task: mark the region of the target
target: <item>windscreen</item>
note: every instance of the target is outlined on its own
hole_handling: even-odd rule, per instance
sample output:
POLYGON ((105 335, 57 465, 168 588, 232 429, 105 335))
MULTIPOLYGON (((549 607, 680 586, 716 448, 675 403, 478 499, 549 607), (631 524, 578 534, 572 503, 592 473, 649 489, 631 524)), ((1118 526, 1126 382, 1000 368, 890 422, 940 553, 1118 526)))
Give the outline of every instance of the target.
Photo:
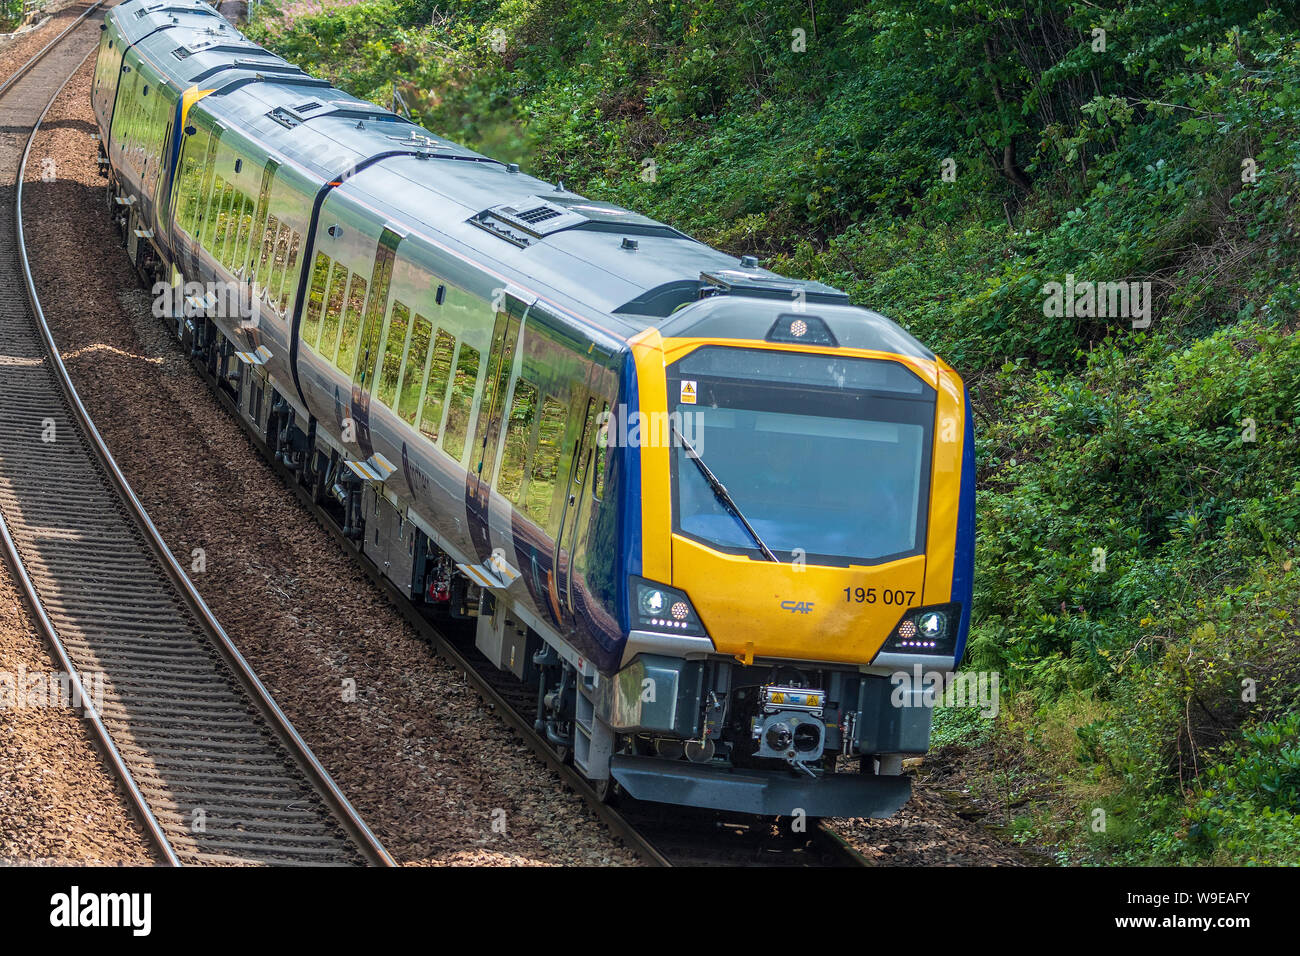
POLYGON ((690 445, 721 484, 755 532, 780 559, 828 564, 879 563, 923 551, 935 393, 901 363, 785 351, 707 346, 694 351, 669 369, 668 381, 671 425, 683 438, 672 451, 674 530, 720 550, 762 556, 756 540, 713 488, 686 445, 690 445))

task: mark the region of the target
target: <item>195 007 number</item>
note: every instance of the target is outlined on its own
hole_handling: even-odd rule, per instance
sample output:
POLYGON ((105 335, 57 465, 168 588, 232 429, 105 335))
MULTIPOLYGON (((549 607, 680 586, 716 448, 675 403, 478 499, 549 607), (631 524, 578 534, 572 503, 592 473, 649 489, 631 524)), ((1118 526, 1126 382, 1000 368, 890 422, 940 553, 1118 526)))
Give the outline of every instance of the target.
POLYGON ((871 604, 880 603, 888 605, 911 605, 915 597, 916 591, 885 589, 879 591, 875 588, 847 587, 843 589, 846 597, 846 602, 871 604))

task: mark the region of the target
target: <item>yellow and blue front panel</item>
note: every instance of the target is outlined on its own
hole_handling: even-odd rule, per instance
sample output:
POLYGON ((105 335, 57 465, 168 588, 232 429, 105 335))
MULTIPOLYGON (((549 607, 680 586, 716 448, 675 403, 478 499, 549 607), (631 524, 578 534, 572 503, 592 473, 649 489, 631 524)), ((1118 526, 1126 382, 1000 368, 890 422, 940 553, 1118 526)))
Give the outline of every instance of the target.
POLYGON ((960 660, 969 615, 974 533, 974 462, 968 400, 960 377, 941 360, 870 351, 745 340, 665 338, 650 329, 631 343, 641 428, 632 461, 639 477, 639 566, 633 572, 686 592, 717 650, 748 662, 758 658, 869 664, 909 608, 961 603, 954 659, 960 660), (671 433, 676 428, 723 485, 777 561, 767 559, 743 524, 719 501, 697 464, 671 433))

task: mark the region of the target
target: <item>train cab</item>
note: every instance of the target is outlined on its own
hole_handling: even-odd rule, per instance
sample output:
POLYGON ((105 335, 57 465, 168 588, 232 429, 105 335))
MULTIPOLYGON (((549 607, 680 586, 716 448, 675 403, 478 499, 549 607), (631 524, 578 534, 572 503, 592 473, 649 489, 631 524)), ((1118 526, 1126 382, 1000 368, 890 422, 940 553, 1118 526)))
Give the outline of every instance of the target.
POLYGON ((889 813, 907 797, 900 761, 928 749, 933 683, 913 679, 915 673, 948 675, 960 660, 969 620, 973 557, 973 448, 964 385, 955 372, 891 320, 849 304, 835 289, 736 271, 719 291, 681 308, 631 343, 640 413, 614 425, 613 443, 630 449, 637 475, 638 561, 628 581, 628 638, 621 663, 599 710, 623 742, 611 765, 613 778, 638 797, 727 808, 749 799, 755 812, 790 813, 795 803, 813 815, 889 813), (858 757, 862 771, 856 778, 834 773, 839 757, 858 757), (660 703, 660 683, 669 687, 671 705, 660 703))

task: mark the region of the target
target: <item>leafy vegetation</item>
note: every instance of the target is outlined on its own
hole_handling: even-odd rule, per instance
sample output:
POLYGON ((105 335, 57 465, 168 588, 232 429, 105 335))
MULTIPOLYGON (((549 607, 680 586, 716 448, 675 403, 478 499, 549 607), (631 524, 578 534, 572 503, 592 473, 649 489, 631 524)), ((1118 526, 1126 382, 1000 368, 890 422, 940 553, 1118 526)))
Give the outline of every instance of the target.
POLYGON ((22 25, 28 14, 30 5, 22 0, 0 0, 0 33, 12 32, 22 25))
MULTIPOLYGON (((269 13, 253 28, 258 39, 355 93, 388 105, 395 90, 428 127, 576 189, 652 214, 730 252, 760 255, 771 268, 832 283, 901 322, 964 373, 976 400, 979 464, 977 604, 966 666, 1000 671, 1005 696, 995 741, 1011 767, 1008 819, 1017 837, 1055 846, 1062 861, 1153 863, 1300 863, 1300 569, 1292 564, 1300 529, 1300 282, 1296 219, 1300 161, 1300 11, 1263 0, 625 0, 370 0, 299 17, 269 13), (1048 282, 1150 283, 1150 319, 1044 310, 1048 282)), ((964 713, 940 718, 935 740, 949 747, 990 747, 987 724, 964 713)))

